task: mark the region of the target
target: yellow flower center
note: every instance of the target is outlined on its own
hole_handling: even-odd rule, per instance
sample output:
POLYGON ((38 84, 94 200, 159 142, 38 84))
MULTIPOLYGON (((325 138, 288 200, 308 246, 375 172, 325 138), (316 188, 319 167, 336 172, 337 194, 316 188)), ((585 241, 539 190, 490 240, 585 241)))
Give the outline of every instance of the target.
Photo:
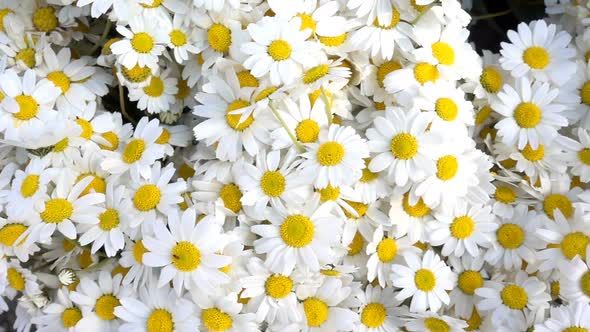
POLYGON ((518 126, 522 128, 533 128, 537 126, 541 120, 542 112, 540 108, 536 105, 530 102, 523 102, 518 105, 514 111, 514 118, 518 126))
POLYGON ((390 146, 391 151, 394 156, 399 159, 406 160, 413 158, 417 154, 418 148, 418 142, 415 137, 408 133, 400 133, 395 136, 391 141, 390 146))
POLYGON ((276 61, 282 61, 288 59, 291 55, 292 50, 291 46, 287 41, 279 39, 280 40, 273 40, 268 47, 268 52, 272 59, 276 61))
POLYGON ((23 291, 25 288, 25 280, 21 273, 17 270, 14 268, 8 268, 7 273, 7 277, 9 285, 14 289, 18 291, 23 291))
POLYGON ((52 82, 55 86, 61 89, 62 93, 64 93, 68 91, 70 86, 71 81, 67 75, 61 71, 54 71, 56 72, 52 72, 47 75, 47 79, 52 82))
POLYGON ((237 77, 241 88, 248 87, 257 87, 259 86, 259 82, 257 78, 252 75, 249 71, 244 70, 237 73, 237 77))
POLYGON ((464 239, 468 237, 473 233, 475 226, 475 222, 471 217, 467 216, 461 216, 454 219, 450 227, 450 231, 453 236, 458 239, 464 239))
POLYGON ((33 23, 36 29, 37 30, 43 32, 49 32, 55 29, 58 25, 58 19, 55 14, 55 9, 52 7, 42 7, 38 9, 33 13, 33 23))
POLYGON ((401 65, 399 62, 391 60, 383 63, 377 69, 377 81, 380 87, 384 87, 384 79, 385 79, 387 75, 396 70, 397 70, 401 69, 401 65))
POLYGON ((523 53, 523 60, 530 68, 535 69, 543 69, 547 67, 550 62, 550 56, 548 52, 544 48, 536 46, 533 46, 526 49, 523 53))
POLYGON ((26 48, 22 49, 16 54, 15 59, 17 62, 20 61, 25 64, 28 68, 32 68, 35 67, 36 63, 36 53, 34 49, 32 48, 26 48))
POLYGON ((73 205, 66 199, 57 198, 49 200, 45 204, 45 209, 40 215, 44 222, 49 223, 59 223, 66 219, 71 218, 73 211, 73 205))
POLYGON ((414 69, 414 76, 417 81, 422 85, 428 82, 432 82, 436 81, 439 77, 439 72, 436 66, 426 63, 418 63, 414 69))
POLYGON ((588 271, 584 273, 580 279, 580 288, 582 291, 586 296, 590 296, 590 271, 588 271))
POLYGON ((228 184, 223 186, 220 192, 220 196, 222 200, 225 207, 230 210, 236 213, 242 208, 241 197, 242 199, 242 194, 238 187, 234 184, 228 184))
POLYGON ((402 204, 404 211, 409 215, 413 217, 420 218, 425 216, 430 213, 430 209, 424 202, 422 198, 419 198, 418 202, 414 205, 413 206, 409 204, 409 195, 407 192, 403 197, 402 204))
POLYGON ((243 114, 230 114, 230 112, 250 106, 249 102, 242 100, 236 100, 229 104, 226 110, 226 121, 228 125, 232 128, 237 131, 242 131, 249 127, 253 123, 254 119, 253 115, 251 114, 244 120, 241 123, 240 120, 243 114))
POLYGON ((324 64, 313 67, 307 71, 305 73, 303 77, 303 82, 306 84, 310 84, 315 82, 328 74, 329 70, 329 66, 327 64, 324 64))
POLYGON ((13 11, 7 8, 3 8, 1 9, 0 10, 0 31, 5 31, 4 23, 4 19, 6 15, 13 13, 14 13, 13 11))
POLYGON ((140 4, 142 7, 150 9, 151 8, 156 8, 160 6, 164 0, 153 0, 151 4, 147 4, 143 3, 140 4))
POLYGON ((278 90, 278 88, 273 86, 270 87, 265 89, 260 92, 255 98, 255 102, 258 102, 268 97, 278 90))
POLYGON ((333 277, 341 275, 340 274, 340 272, 336 270, 325 269, 321 269, 320 272, 322 275, 329 276, 333 277))
POLYGON ((574 212, 574 208, 572 203, 568 197, 564 195, 560 194, 550 194, 544 199, 543 203, 543 207, 544 211, 549 218, 554 219, 554 213, 555 209, 559 209, 566 218, 570 218, 574 212))
POLYGON ((143 244, 142 240, 137 240, 134 245, 132 251, 135 259, 138 263, 143 264, 143 255, 148 252, 150 251, 148 250, 147 250, 143 244))
POLYGON ((471 270, 467 270, 459 274, 458 279, 458 285, 461 290, 465 293, 469 295, 474 295, 475 290, 483 286, 483 278, 480 272, 471 270))
POLYGON ((108 209, 99 215, 99 227, 104 231, 109 231, 119 226, 119 215, 117 210, 112 208, 108 208, 108 209))
POLYGON ((68 308, 63 311, 61 317, 64 327, 69 328, 73 327, 81 320, 82 316, 80 309, 73 307, 72 308, 68 308))
POLYGON ((366 159, 365 162, 365 167, 362 171, 362 175, 360 181, 364 183, 368 183, 374 181, 379 175, 379 173, 375 173, 369 170, 368 166, 370 162, 370 159, 366 159))
POLYGON ((79 263, 81 268, 83 269, 88 267, 93 263, 93 259, 91 253, 89 249, 84 249, 86 250, 83 250, 79 257, 79 263))
POLYGON ((87 194, 92 192, 101 193, 105 193, 106 189, 106 183, 104 179, 92 173, 83 173, 77 177, 76 182, 77 183, 85 178, 89 176, 92 177, 92 180, 81 193, 80 196, 83 196, 87 194))
POLYGON ((564 329, 563 332, 588 332, 588 329, 581 327, 573 326, 571 326, 564 329))
POLYGON ((323 301, 315 297, 310 297, 303 301, 303 305, 305 314, 307 321, 307 325, 311 327, 318 327, 326 321, 328 317, 328 305, 323 301))
POLYGON ((97 299, 95 306, 95 309, 97 316, 104 320, 112 320, 116 318, 114 311, 115 307, 121 306, 119 300, 113 295, 108 294, 104 295, 97 299))
POLYGON ((397 244, 395 240, 390 238, 383 238, 377 246, 377 255, 380 261, 384 263, 391 262, 397 255, 397 244))
POLYGON ((135 207, 140 211, 148 211, 153 209, 157 206, 160 201, 161 197, 161 191, 156 185, 152 184, 145 184, 138 188, 133 197, 133 202, 135 207))
POLYGON ((163 127, 162 132, 155 142, 157 144, 166 144, 169 142, 170 138, 170 132, 168 129, 164 128, 163 127))
POLYGON ((447 181, 455 177, 458 170, 458 163, 457 158, 451 155, 447 155, 438 159, 436 166, 437 166, 437 172, 436 174, 439 179, 443 181, 447 181))
POLYGON ((318 38, 320 42, 326 46, 330 47, 334 47, 342 45, 346 40, 347 38, 347 33, 343 33, 343 34, 336 36, 332 37, 328 37, 320 36, 318 38))
POLYGON ((544 155, 544 146, 540 143, 537 149, 533 149, 530 144, 526 143, 528 144, 520 151, 524 158, 529 161, 534 162, 543 159, 544 155))
POLYGON ((495 93, 499 92, 503 84, 503 79, 501 75, 497 70, 490 67, 484 68, 480 77, 480 83, 487 92, 495 94, 495 93))
POLYGON ((189 272, 194 270, 198 268, 201 262, 201 254, 199 249, 195 245, 190 242, 186 241, 181 241, 176 244, 172 250, 171 255, 171 259, 174 266, 179 270, 183 272, 189 272))
POLYGON ((277 274, 269 276, 265 283, 265 288, 267 295, 271 297, 276 299, 280 299, 285 297, 290 294, 293 288, 293 281, 287 276, 277 274))
POLYGON ((285 182, 285 177, 278 171, 268 171, 263 174, 260 181, 260 185, 263 192, 267 195, 271 197, 278 197, 284 192, 286 183, 285 182))
POLYGON ((468 325, 468 327, 464 329, 467 331, 471 331, 479 329, 481 325, 482 321, 482 320, 479 314, 476 309, 477 308, 474 308, 471 315, 469 319, 465 320, 468 325))
POLYGON ((400 14, 398 10, 397 9, 393 9, 390 23, 387 25, 381 25, 377 18, 374 20, 373 25, 382 29, 388 30, 394 28, 400 21, 400 14))
POLYGON ((375 302, 374 303, 370 303, 366 305, 363 309, 361 313, 361 317, 360 318, 362 323, 366 326, 370 328, 376 328, 382 325, 385 320, 387 316, 387 312, 383 304, 375 302))
POLYGON ((117 149, 119 145, 119 138, 114 132, 110 131, 102 134, 101 135, 101 136, 110 143, 110 147, 102 144, 98 144, 100 148, 106 150, 113 151, 117 149))
POLYGON ((344 200, 348 205, 354 209, 358 216, 358 217, 354 215, 345 209, 344 208, 344 213, 347 218, 359 218, 363 217, 366 213, 368 209, 368 205, 360 202, 356 202, 347 200, 344 200))
POLYGON ((191 177, 195 174, 195 170, 190 166, 186 163, 183 163, 179 168, 178 173, 180 177, 186 181, 187 179, 191 177))
POLYGON ((148 33, 144 32, 135 33, 131 40, 131 45, 134 50, 138 53, 146 54, 147 53, 151 52, 154 47, 154 40, 148 33))
POLYGON ((221 311, 217 308, 210 308, 202 311, 201 315, 201 319, 205 327, 210 331, 220 332, 228 330, 232 327, 233 323, 232 317, 226 313, 221 311))
POLYGON ((558 298, 560 294, 560 282, 558 281, 554 281, 550 283, 550 293, 552 297, 554 300, 558 298))
POLYGON ((515 191, 511 188, 507 186, 500 186, 496 188, 495 193, 495 199, 500 202, 506 204, 510 204, 514 202, 515 202, 517 196, 515 191))
POLYGON ((415 284, 418 289, 423 291, 428 292, 434 289, 436 285, 436 279, 435 275, 432 271, 428 269, 423 268, 416 271, 414 279, 415 284))
POLYGON ((581 100, 583 104, 590 106, 590 81, 586 81, 582 87, 580 91, 581 100))
POLYGON ((564 236, 560 245, 563 255, 570 260, 574 258, 576 255, 580 255, 585 261, 586 257, 586 248, 590 242, 590 238, 585 234, 581 232, 574 232, 568 234, 564 236))
POLYGON ((20 192, 23 197, 27 198, 33 196, 37 191, 39 187, 39 175, 34 174, 30 174, 25 177, 21 185, 20 192))
POLYGON ((79 118, 75 120, 77 124, 82 130, 80 137, 89 140, 92 136, 94 130, 92 124, 86 120, 82 119, 83 118, 79 118))
POLYGON ((309 119, 304 119, 296 126, 295 131, 296 136, 299 141, 303 143, 308 143, 315 142, 319 136, 320 128, 317 122, 313 120, 309 119))
POLYGON ((141 159, 142 155, 145 150, 145 142, 141 139, 133 139, 125 146, 122 157, 123 161, 129 164, 133 163, 141 159))
POLYGON ((232 39, 231 34, 231 30, 223 25, 218 23, 214 23, 209 29, 207 33, 208 41, 212 49, 218 52, 223 53, 228 52, 231 45, 232 39))
POLYGON ((503 225, 499 227, 496 233, 499 244, 503 247, 507 249, 515 249, 521 246, 524 242, 524 232, 521 227, 515 224, 508 223, 503 225))
POLYGON ((187 80, 179 79, 178 78, 177 85, 178 92, 175 94, 175 98, 181 100, 189 96, 190 92, 190 88, 188 86, 187 80))
POLYGON ((334 201, 338 199, 340 192, 340 191, 339 187, 332 187, 329 183, 328 186, 325 188, 318 190, 320 194, 320 198, 321 202, 332 201, 334 201))
POLYGON ((16 101, 19 107, 19 111, 17 113, 13 113, 13 116, 17 119, 24 121, 29 120, 36 116, 38 112, 39 106, 36 100, 32 97, 28 95, 20 95, 15 97, 15 101, 16 101))
POLYGON ((311 16, 305 13, 300 13, 300 14, 295 15, 301 19, 301 22, 300 31, 302 31, 306 29, 310 29, 312 30, 312 34, 315 34, 316 30, 316 23, 311 16))
POLYGON ((330 142, 323 143, 319 148, 317 152, 317 158, 320 165, 325 166, 333 166, 337 165, 341 162, 344 157, 345 153, 344 147, 340 143, 332 141, 328 141, 330 142))
POLYGON ((455 120, 458 114, 458 107, 456 103, 450 98, 438 98, 435 104, 435 110, 438 116, 442 119, 446 121, 451 121, 455 120))
POLYGON ((485 105, 477 112, 475 122, 476 125, 480 125, 484 123, 489 117, 492 111, 492 109, 489 105, 485 105))
MULTIPOLYGON (((0 228, 0 244, 9 247, 14 245, 16 241, 28 228, 28 227, 22 224, 16 223, 11 224, 7 224, 0 228)), ((18 245, 21 245, 25 240, 24 238, 18 245)))
POLYGON ((578 152, 578 157, 581 162, 586 165, 590 166, 590 149, 588 148, 584 148, 578 152))
POLYGON ((435 42, 432 46, 432 54, 435 59, 441 64, 446 65, 453 65, 455 62, 455 53, 452 47, 448 44, 444 42, 435 42))
POLYGON ((429 332, 449 332, 450 330, 450 326, 443 320, 438 318, 432 317, 427 317, 429 318, 425 318, 424 323, 425 327, 427 328, 429 332))
POLYGON ((172 318, 172 314, 168 311, 164 309, 154 309, 150 314, 147 319, 146 326, 147 332, 173 332, 174 328, 174 323, 172 318))
POLYGON ((182 31, 176 29, 171 31, 169 35, 171 43, 176 47, 180 47, 186 44, 187 43, 187 39, 186 34, 182 31))
POLYGON ((362 250, 365 242, 362 236, 359 232, 356 232, 354 237, 353 237, 352 241, 349 245, 348 254, 348 256, 354 256, 360 253, 362 250))
POLYGON ((65 252, 71 252, 76 246, 74 242, 66 238, 64 238, 64 240, 62 242, 62 246, 65 252))
POLYGON ((515 310, 523 310, 526 306, 528 302, 528 296, 524 289, 519 286, 514 284, 510 284, 505 286, 501 292, 501 298, 504 304, 509 308, 515 310))
POLYGON ((301 248, 306 246, 313 241, 315 230, 314 225, 310 219, 303 215, 296 214, 286 217, 280 228, 280 235, 283 241, 289 246, 295 248, 301 248))
POLYGON ((143 90, 146 95, 150 97, 157 97, 161 96, 164 92, 164 87, 165 89, 164 82, 160 78, 156 76, 152 76, 149 85, 145 86, 143 90))
POLYGON ((135 65, 135 66, 131 68, 127 68, 123 66, 121 72, 125 79, 133 83, 141 83, 147 80, 151 76, 152 72, 150 68, 146 66, 147 67, 140 67, 139 65, 135 65))

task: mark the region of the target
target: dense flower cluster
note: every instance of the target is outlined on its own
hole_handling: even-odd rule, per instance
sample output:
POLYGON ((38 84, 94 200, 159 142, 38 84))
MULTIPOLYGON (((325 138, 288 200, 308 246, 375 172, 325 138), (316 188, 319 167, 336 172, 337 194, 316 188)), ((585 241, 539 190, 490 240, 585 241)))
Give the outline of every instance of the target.
POLYGON ((580 332, 590 330, 590 157, 590 2, 546 0, 548 19, 519 24, 496 54, 485 50, 481 57, 468 42, 470 17, 455 0, 0 0, 0 313, 16 303, 16 331, 236 331, 377 331, 524 331, 580 332))

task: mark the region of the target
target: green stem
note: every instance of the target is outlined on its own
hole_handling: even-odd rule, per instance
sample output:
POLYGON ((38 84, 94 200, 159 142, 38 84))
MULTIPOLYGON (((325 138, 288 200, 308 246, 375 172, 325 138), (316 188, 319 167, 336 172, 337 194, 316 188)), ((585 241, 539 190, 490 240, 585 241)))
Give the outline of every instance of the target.
POLYGON ((108 34, 110 31, 112 26, 112 22, 111 21, 107 19, 103 32, 100 39, 93 47, 90 51, 89 54, 92 54, 101 47, 103 46, 103 43, 102 42, 107 38, 108 34))
POLYGON ((322 86, 321 91, 322 97, 325 103, 325 111, 328 122, 328 127, 333 121, 333 116, 331 111, 332 105, 330 101, 329 101, 325 90, 322 86))
POLYGON ((269 104, 269 108, 270 108, 274 115, 281 124, 281 125, 285 130, 289 136, 295 146, 299 152, 301 152, 305 151, 304 147, 298 141, 296 137, 291 131, 284 120, 280 114, 273 106, 269 104))
POLYGON ((120 81, 118 85, 119 95, 119 101, 121 112, 125 118, 129 121, 134 124, 136 124, 136 121, 126 112, 123 86, 120 81))
POLYGON ((493 13, 488 14, 479 16, 472 16, 472 21, 479 20, 483 20, 497 17, 506 15, 512 12, 512 9, 507 9, 507 10, 499 12, 493 13))

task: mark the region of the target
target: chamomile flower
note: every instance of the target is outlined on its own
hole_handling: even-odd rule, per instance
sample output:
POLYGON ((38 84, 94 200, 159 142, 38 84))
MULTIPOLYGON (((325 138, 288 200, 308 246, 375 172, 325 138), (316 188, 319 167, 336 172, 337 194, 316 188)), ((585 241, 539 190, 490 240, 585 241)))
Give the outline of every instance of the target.
POLYGON ((550 307, 550 317, 544 322, 535 325, 534 330, 540 332, 549 332, 568 331, 568 329, 575 331, 576 329, 582 331, 585 329, 590 329, 590 322, 589 317, 590 311, 590 307, 587 303, 581 302, 571 302, 570 304, 557 307, 550 307))
POLYGON ((365 292, 358 292, 356 295, 360 302, 359 310, 360 322, 357 328, 359 332, 390 332, 398 330, 404 323, 400 318, 401 311, 398 306, 400 302, 395 299, 392 287, 382 288, 378 286, 367 285, 365 292))
POLYGON ((189 53, 196 54, 198 53, 198 49, 194 40, 194 34, 191 28, 186 23, 186 17, 179 15, 175 15, 172 22, 172 26, 168 34, 168 47, 172 49, 176 60, 181 63, 189 59, 189 53))
POLYGON ((227 266, 231 261, 231 257, 215 254, 225 246, 225 239, 221 232, 221 227, 215 223, 212 217, 206 217, 195 224, 196 218, 196 211, 191 208, 181 213, 172 210, 168 215, 168 230, 162 222, 154 223, 154 236, 146 236, 142 241, 148 252, 143 254, 143 263, 148 266, 157 267, 162 267, 157 286, 161 287, 172 281, 176 294, 180 295, 184 289, 202 292, 208 294, 213 292, 215 287, 227 282, 230 278, 218 269, 227 266))
POLYGON ((251 313, 241 313, 242 306, 244 305, 238 302, 238 298, 236 293, 231 293, 212 299, 204 300, 195 307, 195 315, 200 318, 201 325, 199 326, 200 330, 210 332, 220 331, 235 332, 257 332, 259 330, 255 321, 255 314, 251 313))
POLYGON ((570 159, 573 164, 571 171, 573 175, 579 176, 582 182, 586 182, 590 181, 590 136, 586 130, 579 128, 576 134, 578 139, 579 139, 579 143, 574 141, 571 146, 576 148, 570 153, 570 159))
POLYGON ((127 285, 132 284, 134 289, 138 289, 139 286, 142 286, 149 282, 152 275, 151 268, 143 264, 143 255, 148 251, 143 244, 143 240, 137 239, 134 241, 127 239, 119 262, 121 266, 128 269, 122 281, 122 285, 127 285))
POLYGON ((427 236, 426 225, 432 220, 431 207, 425 204, 422 198, 417 198, 410 192, 392 195, 390 203, 389 217, 393 226, 396 237, 407 235, 411 243, 422 242, 426 242, 427 236), (413 197, 416 202, 411 202, 413 197))
MULTIPOLYGON (((190 64, 200 67, 191 77, 198 78, 200 70, 211 68, 218 60, 223 59, 227 57, 242 62, 245 56, 241 50, 241 46, 250 40, 247 30, 242 30, 241 23, 233 17, 224 15, 221 13, 212 13, 211 15, 200 12, 197 16, 192 18, 199 28, 196 32, 196 41, 201 51, 190 64)), ((190 83, 192 79, 189 79, 189 85, 192 86, 190 83)))
POLYGON ((149 84, 143 87, 129 90, 129 99, 132 101, 138 101, 138 109, 147 110, 148 113, 159 113, 169 109, 170 105, 175 102, 175 95, 178 91, 176 78, 170 76, 170 70, 164 70, 158 75, 153 75, 149 80, 149 84))
POLYGON ((467 323, 462 320, 448 316, 441 316, 432 312, 421 314, 410 314, 409 316, 413 318, 404 326, 409 331, 426 331, 431 332, 442 331, 457 332, 464 331, 467 327, 467 323))
POLYGON ((590 267, 587 254, 589 249, 586 249, 586 255, 575 256, 572 260, 562 260, 559 264, 559 275, 560 295, 569 302, 586 302, 590 297, 590 267))
POLYGON ((72 332, 76 330, 78 322, 82 319, 83 315, 81 309, 73 304, 69 297, 71 292, 64 288, 57 289, 56 301, 50 304, 45 308, 43 310, 43 315, 38 317, 33 318, 33 322, 37 325, 37 330, 41 332, 57 331, 58 330, 72 332))
POLYGON ((404 256, 407 266, 397 264, 393 264, 391 277, 393 285, 401 289, 395 298, 402 301, 410 297, 412 298, 410 308, 410 312, 424 312, 429 308, 433 311, 437 311, 444 304, 448 304, 450 299, 446 291, 454 288, 457 281, 457 275, 455 275, 433 250, 427 250, 422 258, 413 253, 408 253, 404 256))
POLYGON ((164 31, 160 29, 156 29, 155 25, 149 23, 142 18, 135 16, 130 19, 128 28, 122 25, 117 26, 117 31, 126 38, 111 44, 111 52, 119 57, 119 62, 127 68, 133 68, 136 64, 140 67, 150 67, 152 70, 157 67, 157 58, 165 49, 164 45, 166 40, 166 36, 164 31))
POLYGON ((447 81, 442 81, 435 83, 427 83, 419 89, 421 98, 414 102, 418 108, 431 114, 432 118, 431 128, 434 130, 440 129, 456 131, 464 130, 463 128, 474 124, 473 107, 471 103, 464 99, 464 91, 455 87, 454 84, 447 81))
POLYGON ((35 228, 33 226, 40 222, 39 218, 35 218, 34 215, 24 220, 15 219, 10 217, 8 219, 0 218, 0 254, 7 256, 15 256, 22 262, 28 262, 29 256, 41 249, 35 244, 38 235, 32 232, 35 228))
POLYGON ((451 302, 454 305, 455 311, 459 317, 466 319, 471 318, 476 312, 475 306, 479 299, 475 294, 475 290, 484 286, 484 281, 488 279, 488 272, 483 268, 485 262, 482 257, 473 257, 465 255, 461 257, 451 256, 449 259, 453 272, 457 273, 457 288, 453 289, 450 294, 451 302))

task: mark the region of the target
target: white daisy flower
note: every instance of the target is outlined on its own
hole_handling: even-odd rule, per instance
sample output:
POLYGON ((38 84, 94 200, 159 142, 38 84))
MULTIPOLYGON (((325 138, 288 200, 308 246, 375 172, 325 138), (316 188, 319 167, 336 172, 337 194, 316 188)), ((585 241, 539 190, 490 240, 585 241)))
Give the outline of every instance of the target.
POLYGON ((231 257, 215 254, 225 246, 225 238, 221 233, 221 227, 215 223, 212 217, 206 217, 195 224, 196 218, 196 210, 189 208, 181 214, 176 211, 171 211, 168 215, 168 230, 162 222, 154 223, 154 236, 146 236, 143 240, 143 244, 148 251, 143 254, 143 265, 154 267, 162 267, 157 286, 162 287, 171 281, 178 296, 184 289, 202 292, 209 294, 213 292, 217 286, 229 281, 229 277, 218 269, 228 265, 231 261, 231 257))
POLYGON ((589 249, 586 249, 585 259, 580 255, 568 261, 564 260, 561 261, 558 267, 559 274, 560 296, 570 302, 587 302, 590 298, 590 262, 587 254, 589 249))
POLYGON ((38 234, 34 233, 35 228, 34 226, 40 222, 39 218, 33 215, 32 215, 23 220, 12 218, 5 219, 0 217, 0 255, 9 256, 15 256, 22 262, 27 262, 30 256, 41 249, 34 243, 37 241, 38 234))
POLYGON ((470 101, 465 100, 465 91, 455 87, 455 83, 451 83, 447 81, 440 81, 436 83, 427 83, 418 89, 421 97, 415 101, 415 105, 419 110, 430 112, 432 119, 431 129, 438 130, 452 131, 458 134, 464 131, 464 127, 474 125, 474 119, 473 106, 470 101))
MULTIPOLYGON (((210 68, 216 64, 218 60, 227 58, 242 62, 246 56, 241 50, 241 46, 250 40, 247 30, 242 30, 241 22, 231 15, 227 15, 223 11, 218 13, 205 13, 199 12, 196 16, 191 18, 200 29, 196 29, 196 41, 201 51, 196 57, 195 61, 191 61, 189 65, 196 65, 201 70, 205 70, 210 68)), ((196 78, 200 75, 198 70, 190 78, 196 78)), ((214 0, 204 0, 208 2, 214 0)), ((189 79, 189 85, 191 86, 189 79)))
POLYGON ((138 101, 137 107, 142 110, 147 110, 147 112, 151 114, 158 113, 168 110, 171 104, 175 103, 175 94, 178 93, 177 80, 175 77, 170 77, 170 69, 162 71, 159 75, 153 75, 149 80, 149 84, 143 87, 130 89, 128 96, 130 101, 138 101))
POLYGON ((451 303, 454 307, 457 315, 462 318, 467 319, 471 318, 476 312, 475 306, 479 299, 475 296, 475 291, 484 285, 484 280, 488 280, 488 274, 484 268, 484 262, 483 257, 472 257, 468 255, 463 255, 462 257, 450 256, 449 261, 454 272, 457 273, 457 287, 450 292, 451 303))
POLYGON ((400 318, 402 311, 399 307, 400 302, 395 299, 392 287, 382 288, 377 286, 367 285, 364 292, 358 292, 356 295, 360 302, 359 309, 360 323, 357 328, 359 332, 390 332, 397 331, 403 324, 402 318, 400 318))
POLYGON ((433 312, 428 313, 420 314, 411 314, 409 316, 415 318, 411 320, 404 326, 409 331, 415 332, 426 331, 430 332, 441 331, 456 332, 465 331, 468 325, 464 320, 462 320, 448 316, 441 316, 433 312))
POLYGON ((145 19, 140 16, 133 16, 129 22, 129 28, 122 25, 117 25, 117 31, 126 38, 111 44, 111 49, 112 53, 118 56, 119 63, 128 68, 133 68, 136 64, 140 67, 150 67, 153 71, 157 66, 158 55, 159 57, 165 49, 164 45, 166 41, 166 37, 165 32, 161 29, 157 29, 155 25, 150 23, 145 19))
POLYGON ((301 167, 303 174, 313 180, 314 186, 320 189, 325 188, 329 183, 333 186, 346 185, 351 185, 356 181, 362 177, 362 170, 364 167, 364 161, 369 155, 365 140, 358 135, 352 127, 335 125, 331 125, 327 131, 320 131, 317 143, 307 143, 308 151, 301 154, 306 160, 302 162, 301 167))
POLYGON ((200 318, 201 324, 199 327, 201 331, 210 332, 222 331, 233 332, 259 332, 258 326, 255 321, 256 316, 252 313, 240 313, 244 304, 238 303, 238 297, 236 293, 230 293, 224 296, 219 296, 213 299, 205 299, 195 307, 195 315, 200 318))
POLYGON ((195 42, 195 37, 192 28, 187 23, 187 19, 185 16, 176 14, 173 19, 171 28, 168 33, 168 47, 173 50, 174 56, 177 62, 181 63, 189 59, 189 53, 197 54, 199 50, 195 42))
POLYGON ((132 284, 134 289, 138 289, 138 287, 150 282, 151 278, 153 275, 150 267, 143 265, 143 255, 148 251, 143 244, 143 240, 139 239, 132 241, 126 238, 126 243, 118 263, 124 268, 128 269, 122 281, 122 285, 127 285, 132 284))
POLYGON ((457 281, 457 275, 453 273, 447 265, 432 250, 428 250, 422 258, 413 253, 407 253, 404 257, 408 266, 396 264, 392 264, 392 273, 391 275, 393 286, 403 289, 394 297, 398 300, 404 300, 411 297, 410 312, 424 312, 429 308, 433 311, 437 311, 444 304, 449 304, 450 299, 446 291, 454 288, 457 281))
POLYGON ((365 159, 365 167, 362 171, 362 177, 354 185, 354 191, 358 193, 361 201, 366 204, 369 204, 377 200, 385 197, 389 194, 388 189, 388 183, 384 172, 375 173, 370 170, 369 165, 372 159, 365 159))
POLYGON ((557 307, 550 307, 550 317, 544 322, 535 325, 534 330, 540 332, 551 332, 568 331, 568 329, 574 331, 578 330, 581 331, 590 329, 590 307, 588 303, 578 302, 574 302, 557 307))
POLYGON ((422 198, 418 198, 410 192, 392 195, 390 203, 391 207, 389 211, 389 217, 392 223, 396 237, 407 235, 411 243, 422 242, 427 242, 427 237, 426 226, 432 219, 431 208, 425 204, 422 198), (411 201, 415 198, 415 202, 411 201))
POLYGON ((37 326, 37 331, 44 332, 56 331, 58 330, 62 331, 75 332, 78 322, 82 319, 83 315, 81 309, 74 305, 70 299, 70 293, 66 288, 61 288, 57 290, 56 300, 43 309, 43 315, 36 317, 32 320, 37 326))

